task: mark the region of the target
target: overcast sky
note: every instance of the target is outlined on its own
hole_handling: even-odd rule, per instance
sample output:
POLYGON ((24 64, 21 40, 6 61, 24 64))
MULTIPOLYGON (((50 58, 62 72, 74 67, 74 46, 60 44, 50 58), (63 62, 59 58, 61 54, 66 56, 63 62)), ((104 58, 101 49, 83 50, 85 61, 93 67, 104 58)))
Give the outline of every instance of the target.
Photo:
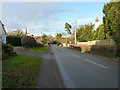
POLYGON ((2 20, 5 26, 7 32, 10 31, 12 31, 16 29, 25 29, 27 28, 29 33, 32 33, 39 36, 41 32, 42 32, 48 35, 53 35, 53 36, 58 32, 65 32, 64 29, 64 24, 67 22, 71 24, 72 25, 74 25, 74 22, 76 18, 78 22, 77 25, 82 25, 90 23, 95 23, 95 18, 98 17, 100 21, 101 24, 103 15, 102 11, 103 7, 106 2, 55 2, 17 2, 4 2, 2 5, 2 20))

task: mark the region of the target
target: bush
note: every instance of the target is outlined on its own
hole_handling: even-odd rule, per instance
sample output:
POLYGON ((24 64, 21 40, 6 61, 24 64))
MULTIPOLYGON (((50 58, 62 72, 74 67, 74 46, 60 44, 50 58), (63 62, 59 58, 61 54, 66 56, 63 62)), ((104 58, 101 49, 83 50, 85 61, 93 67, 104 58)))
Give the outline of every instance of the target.
POLYGON ((47 44, 47 40, 43 40, 42 42, 43 44, 47 44))
POLYGON ((21 38, 23 37, 19 36, 7 36, 7 44, 9 44, 13 46, 21 46, 22 45, 21 42, 21 38))
POLYGON ((119 55, 120 55, 120 50, 120 46, 114 45, 93 45, 90 52, 93 53, 99 54, 104 56, 115 57, 120 57, 119 55), (119 53, 119 54, 118 54, 118 53, 119 53))
POLYGON ((54 41, 50 44, 57 44, 59 42, 56 41, 54 41))
POLYGON ((8 44, 4 44, 3 42, 2 47, 2 58, 3 60, 9 57, 10 56, 15 56, 18 55, 14 52, 13 51, 13 46, 12 46, 8 44))
POLYGON ((33 47, 37 46, 36 40, 32 37, 29 36, 25 36, 21 38, 21 40, 22 46, 27 47, 33 47))
POLYGON ((119 46, 115 45, 79 45, 77 46, 73 46, 73 49, 77 49, 80 50, 81 52, 90 53, 96 54, 109 57, 120 57, 120 44, 119 46), (80 48, 81 49, 79 49, 79 48, 80 48))

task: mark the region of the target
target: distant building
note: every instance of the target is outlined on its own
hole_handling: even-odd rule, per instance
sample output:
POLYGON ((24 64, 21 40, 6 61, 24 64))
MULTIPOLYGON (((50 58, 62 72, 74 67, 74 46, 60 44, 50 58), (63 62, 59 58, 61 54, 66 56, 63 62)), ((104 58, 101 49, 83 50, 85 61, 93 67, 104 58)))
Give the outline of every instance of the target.
POLYGON ((7 33, 4 27, 4 23, 3 25, 2 21, 0 21, 0 35, 2 40, 0 40, 1 41, 4 43, 6 43, 6 39, 7 33))
POLYGON ((27 35, 22 31, 24 30, 18 29, 17 30, 8 32, 7 34, 8 36, 11 35, 18 35, 22 36, 27 35))
POLYGON ((30 36, 33 37, 36 41, 39 37, 41 40, 41 37, 39 36, 30 36))
POLYGON ((27 33, 26 36, 35 36, 31 33, 27 33))
POLYGON ((99 19, 97 17, 95 20, 95 25, 93 30, 96 30, 97 28, 100 24, 99 19))

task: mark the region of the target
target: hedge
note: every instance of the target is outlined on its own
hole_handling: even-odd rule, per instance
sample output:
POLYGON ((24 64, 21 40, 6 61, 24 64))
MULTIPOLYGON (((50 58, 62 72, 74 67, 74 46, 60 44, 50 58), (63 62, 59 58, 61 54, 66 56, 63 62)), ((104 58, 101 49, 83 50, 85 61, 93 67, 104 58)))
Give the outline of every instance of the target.
POLYGON ((38 46, 36 40, 32 37, 28 36, 24 36, 24 38, 23 36, 21 40, 22 46, 27 47, 34 47, 38 46))
POLYGON ((17 36, 7 36, 7 44, 9 44, 13 46, 22 46, 21 42, 21 38, 23 37, 17 36))
POLYGON ((120 46, 114 45, 93 45, 90 51, 90 53, 94 53, 105 56, 112 57, 120 57, 120 46))
POLYGON ((91 53, 100 55, 110 57, 120 57, 120 44, 119 46, 115 45, 74 45, 73 48, 74 49, 78 50, 85 53, 91 53))
POLYGON ((14 52, 13 51, 13 46, 10 46, 12 45, 2 43, 2 60, 3 60, 9 57, 10 56, 15 56, 18 55, 14 52))

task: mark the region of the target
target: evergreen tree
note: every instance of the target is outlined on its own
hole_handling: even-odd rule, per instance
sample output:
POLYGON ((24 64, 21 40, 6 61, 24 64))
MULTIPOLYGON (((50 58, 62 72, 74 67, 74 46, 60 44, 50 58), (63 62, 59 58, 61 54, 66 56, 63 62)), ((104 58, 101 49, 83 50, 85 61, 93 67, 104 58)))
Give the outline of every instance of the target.
POLYGON ((110 2, 104 5, 103 11, 104 15, 103 20, 105 36, 104 38, 106 39, 108 37, 105 35, 109 34, 107 35, 112 37, 111 38, 116 42, 116 45, 119 45, 120 41, 120 1, 118 2, 110 2))
POLYGON ((64 34, 60 33, 57 33, 56 37, 54 37, 58 40, 57 41, 61 43, 62 35, 64 34))
POLYGON ((82 42, 83 41, 91 41, 92 39, 92 32, 94 25, 92 24, 87 24, 89 25, 84 25, 86 26, 80 27, 77 31, 77 40, 82 42))
POLYGON ((71 25, 66 22, 65 25, 65 30, 66 28, 65 32, 66 30, 68 34, 71 34, 71 30, 69 30, 73 27, 71 25))

